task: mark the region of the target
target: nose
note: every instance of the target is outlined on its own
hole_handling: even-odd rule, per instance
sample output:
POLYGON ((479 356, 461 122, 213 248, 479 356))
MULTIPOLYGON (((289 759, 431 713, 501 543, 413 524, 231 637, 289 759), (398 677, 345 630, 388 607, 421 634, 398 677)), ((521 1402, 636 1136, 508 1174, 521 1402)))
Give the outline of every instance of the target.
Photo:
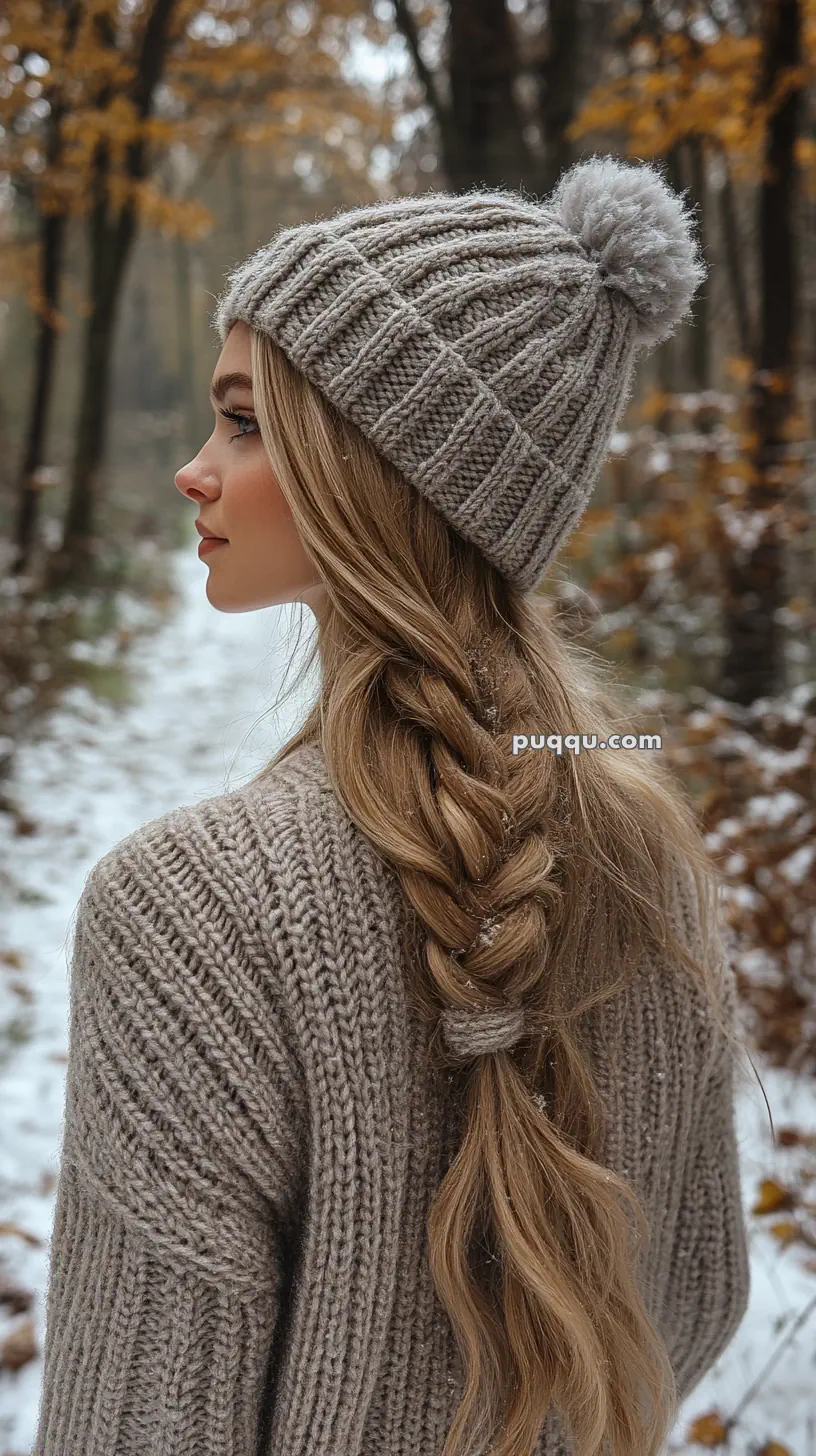
POLYGON ((207 467, 198 455, 178 470, 173 478, 177 488, 185 497, 196 501, 211 500, 217 495, 220 487, 212 469, 207 467))

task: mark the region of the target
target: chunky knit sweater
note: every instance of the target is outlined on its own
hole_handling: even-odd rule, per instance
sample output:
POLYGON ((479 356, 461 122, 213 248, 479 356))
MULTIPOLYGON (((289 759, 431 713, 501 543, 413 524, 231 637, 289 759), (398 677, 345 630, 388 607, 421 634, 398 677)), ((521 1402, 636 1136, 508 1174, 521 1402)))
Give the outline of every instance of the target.
MULTIPOLYGON (((301 746, 265 781, 164 814, 124 839, 92 869, 80 900, 74 944, 64 1134, 50 1254, 43 1381, 34 1456, 438 1456, 465 1386, 450 1322, 434 1290, 426 1253, 427 1210, 462 1137, 446 1071, 431 1071, 421 1024, 405 992, 403 900, 395 876, 340 807, 319 747, 301 746)), ((644 1271, 648 1305, 666 1341, 683 1399, 725 1348, 747 1307, 749 1273, 733 1117, 733 1075, 689 982, 656 964, 592 1018, 587 1044, 610 1117, 604 1161, 633 1180, 654 1230, 644 1271)), ((566 1456, 570 1449, 556 1415, 550 1416, 537 1449, 544 1456, 566 1456)), ((692 937, 691 911, 678 900, 678 915, 692 937)))

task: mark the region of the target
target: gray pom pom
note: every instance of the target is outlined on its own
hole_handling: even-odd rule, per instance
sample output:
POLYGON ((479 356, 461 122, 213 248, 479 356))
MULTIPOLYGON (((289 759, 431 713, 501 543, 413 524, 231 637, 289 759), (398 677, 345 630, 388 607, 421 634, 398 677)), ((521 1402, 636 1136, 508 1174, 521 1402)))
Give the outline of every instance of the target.
POLYGON ((636 344, 651 347, 670 337, 678 323, 687 316, 693 295, 708 274, 692 229, 692 217, 679 195, 670 188, 657 168, 648 164, 631 165, 612 156, 596 156, 575 164, 562 175, 550 203, 563 226, 583 244, 589 255, 598 262, 605 285, 628 297, 637 319, 636 344))

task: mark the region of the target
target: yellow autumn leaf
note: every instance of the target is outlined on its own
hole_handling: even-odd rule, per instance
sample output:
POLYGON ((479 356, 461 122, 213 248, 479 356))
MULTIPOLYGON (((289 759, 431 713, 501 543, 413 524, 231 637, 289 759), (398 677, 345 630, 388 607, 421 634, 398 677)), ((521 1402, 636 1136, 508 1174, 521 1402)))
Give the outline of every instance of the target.
POLYGON ((790 1449, 786 1446, 775 1441, 771 1440, 765 1444, 755 1452, 755 1456, 792 1456, 790 1449))
POLYGON ((765 1214, 781 1209, 790 1208, 795 1204, 791 1192, 775 1181, 768 1179, 761 1181, 759 1195, 756 1203, 750 1211, 755 1214, 765 1214))
POLYGON ((642 417, 646 422, 655 420, 667 407, 671 397, 668 392, 657 389, 653 389, 647 394, 640 407, 642 417))
POLYGON ((750 358, 743 356, 726 356, 723 362, 726 372, 739 383, 747 383, 753 369, 753 364, 750 358))
POLYGON ((775 1221, 769 1228, 769 1232, 785 1247, 799 1239, 801 1232, 798 1224, 789 1220, 775 1221))
POLYGON ((728 1430, 719 1413, 713 1410, 695 1419, 690 1426, 687 1433, 687 1440, 699 1445, 710 1448, 723 1445, 728 1437, 728 1430))

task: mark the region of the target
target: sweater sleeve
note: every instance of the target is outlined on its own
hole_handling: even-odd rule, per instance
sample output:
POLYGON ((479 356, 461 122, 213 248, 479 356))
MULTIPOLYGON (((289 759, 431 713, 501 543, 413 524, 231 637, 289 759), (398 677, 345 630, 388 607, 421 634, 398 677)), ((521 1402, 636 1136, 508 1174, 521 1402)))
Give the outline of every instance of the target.
POLYGON ((734 1116, 732 1059, 723 1054, 723 1063, 712 1072, 703 1091, 693 1147, 685 1171, 679 1215, 671 1257, 667 1305, 669 1312, 667 1344, 681 1402, 685 1400, 727 1347, 746 1313, 750 1291, 750 1265, 741 1190, 740 1168, 734 1116))
MULTIPOLYGON (((680 1401, 684 1402, 729 1344, 745 1314, 750 1296, 750 1265, 735 1114, 738 1051, 728 1045, 718 1027, 704 1041, 703 1071, 691 1113, 692 1136, 684 1161, 678 1217, 671 1251, 666 1303, 666 1336, 680 1401)), ((712 945, 707 952, 701 940, 694 893, 688 889, 681 897, 681 921, 689 944, 698 956, 708 954, 720 992, 721 1005, 732 1029, 737 1029, 737 988, 726 933, 721 923, 715 926, 712 945)))
POLYGON ((269 1030, 266 1045, 248 1045, 241 1032, 250 1013, 251 979, 242 974, 240 941, 205 878, 148 847, 92 873, 80 900, 72 960, 70 1028, 62 1154, 50 1248, 42 1383, 33 1456, 246 1456, 257 1448, 273 1376, 287 1278, 288 1221, 293 1180, 293 1104, 286 1091, 286 1058, 269 1030))

